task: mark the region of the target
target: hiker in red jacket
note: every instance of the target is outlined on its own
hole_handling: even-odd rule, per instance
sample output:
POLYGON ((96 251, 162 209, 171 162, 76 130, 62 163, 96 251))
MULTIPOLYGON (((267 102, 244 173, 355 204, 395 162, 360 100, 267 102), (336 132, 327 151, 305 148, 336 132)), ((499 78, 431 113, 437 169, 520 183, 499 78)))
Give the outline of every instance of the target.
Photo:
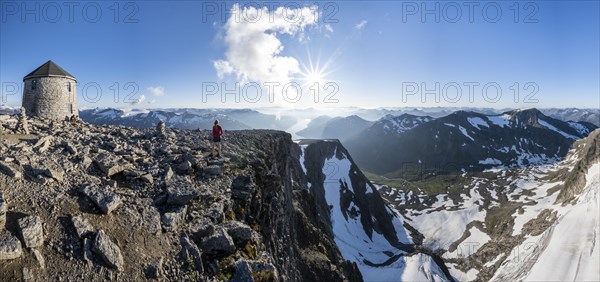
POLYGON ((212 152, 214 152, 216 147, 218 146, 217 157, 220 157, 222 152, 221 145, 221 136, 223 135, 223 131, 221 126, 220 125, 218 120, 215 120, 212 131, 213 141, 213 142, 211 154, 212 157, 212 152))

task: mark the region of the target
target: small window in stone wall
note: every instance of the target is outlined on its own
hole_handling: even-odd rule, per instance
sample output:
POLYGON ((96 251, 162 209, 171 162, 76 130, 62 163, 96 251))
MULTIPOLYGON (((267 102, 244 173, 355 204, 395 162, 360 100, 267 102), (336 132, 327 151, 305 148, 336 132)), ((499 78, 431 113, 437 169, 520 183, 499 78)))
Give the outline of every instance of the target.
POLYGON ((71 92, 71 83, 67 83, 67 88, 68 92, 71 92))
POLYGON ((31 90, 36 90, 37 88, 37 80, 33 80, 31 86, 31 90))

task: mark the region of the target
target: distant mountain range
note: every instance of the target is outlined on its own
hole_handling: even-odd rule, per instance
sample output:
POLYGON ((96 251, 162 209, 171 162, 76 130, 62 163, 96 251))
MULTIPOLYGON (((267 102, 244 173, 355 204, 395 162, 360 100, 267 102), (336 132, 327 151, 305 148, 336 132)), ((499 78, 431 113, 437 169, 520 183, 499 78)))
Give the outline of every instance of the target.
MULTIPOLYGON (((335 116, 330 114, 315 116, 310 119, 305 128, 296 132, 292 132, 303 138, 336 138, 344 141, 366 129, 372 125, 376 127, 385 124, 390 128, 397 128, 395 119, 402 116, 407 117, 412 117, 441 118, 458 111, 462 111, 475 112, 486 115, 497 115, 506 112, 512 111, 512 109, 503 110, 484 108, 447 108, 439 107, 437 108, 408 108, 386 109, 382 108, 374 109, 362 109, 358 108, 352 109, 340 110, 336 113, 343 116, 335 116)), ((550 117, 564 121, 588 122, 600 127, 600 109, 582 109, 570 108, 568 109, 540 109, 540 112, 550 117)), ((301 111, 302 116, 308 116, 311 111, 309 108, 301 111)), ((405 130, 404 126, 409 126, 405 123, 396 129, 405 130)), ((321 113, 315 110, 313 114, 321 113)), ((384 132, 377 132, 376 129, 374 133, 386 133, 384 132)), ((288 114, 284 110, 282 114, 288 114)))
POLYGON ((583 121, 588 122, 600 127, 600 109, 580 109, 574 108, 560 109, 556 109, 541 109, 542 112, 548 116, 566 121, 574 121, 578 122, 583 121))
POLYGON ((305 138, 324 139, 337 139, 344 140, 365 129, 371 126, 373 122, 364 119, 356 115, 352 115, 347 117, 336 117, 332 118, 327 116, 321 116, 314 119, 308 124, 308 127, 296 133, 298 135, 305 138))
MULTIPOLYGON (((353 115, 357 115, 363 119, 371 121, 376 121, 388 115, 397 116, 404 114, 408 114, 418 116, 430 116, 436 118, 446 116, 457 111, 469 111, 476 112, 488 115, 494 115, 513 110, 515 108, 506 108, 500 109, 476 107, 410 107, 388 108, 386 107, 369 109, 356 107, 345 107, 341 108, 326 108, 322 109, 316 108, 295 109, 277 108, 264 108, 256 110, 265 113, 273 113, 313 119, 320 116, 339 117, 345 117, 353 115)), ((600 108, 537 108, 543 113, 548 116, 566 121, 586 121, 600 126, 600 108)))
MULTIPOLYGON (((80 109, 80 115, 83 120, 95 124, 118 124, 146 128, 155 126, 159 120, 165 121, 168 127, 187 129, 210 128, 215 119, 220 119, 222 123, 228 130, 251 129, 272 129, 288 131, 296 138, 335 138, 343 141, 357 134, 378 122, 390 121, 390 117, 397 117, 405 114, 424 117, 439 118, 449 115, 457 111, 469 111, 489 115, 494 115, 509 111, 509 109, 442 107, 428 107, 379 108, 369 109, 354 107, 320 109, 316 108, 294 109, 273 107, 257 109, 188 109, 184 108, 164 109, 126 109, 104 108, 80 109)), ((584 121, 600 126, 600 109, 557 108, 539 109, 545 115, 559 120, 579 122, 584 121)), ((0 105, 0 114, 14 114, 18 113, 18 107, 0 105)))
POLYGON ((128 110, 108 108, 103 109, 98 108, 92 109, 79 110, 80 118, 86 122, 93 124, 99 124, 122 125, 140 128, 150 128, 155 126, 158 122, 162 121, 166 122, 167 127, 186 129, 211 129, 216 118, 222 123, 227 130, 258 129, 269 129, 284 130, 290 127, 296 123, 296 119, 289 116, 280 116, 265 114, 249 109, 167 109, 145 110, 128 110))
POLYGON ((11 107, 5 105, 1 105, 0 108, 0 114, 3 115, 9 115, 16 114, 17 112, 17 108, 11 107))
POLYGON ((587 122, 567 122, 546 116, 536 109, 509 111, 499 115, 487 115, 474 112, 458 111, 445 117, 437 118, 402 115, 398 117, 388 117, 377 122, 371 127, 348 140, 345 144, 361 168, 374 173, 403 178, 424 177, 419 173, 471 170, 478 170, 499 166, 525 166, 556 162, 565 156, 573 142, 584 137, 598 126, 587 122))

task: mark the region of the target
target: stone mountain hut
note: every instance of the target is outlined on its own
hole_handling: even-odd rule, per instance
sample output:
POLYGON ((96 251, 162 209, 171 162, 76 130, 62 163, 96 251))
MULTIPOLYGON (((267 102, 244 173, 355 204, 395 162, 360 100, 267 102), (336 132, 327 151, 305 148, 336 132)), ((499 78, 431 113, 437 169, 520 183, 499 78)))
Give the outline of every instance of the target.
POLYGON ((73 115, 78 116, 77 98, 76 91, 76 78, 52 61, 48 61, 27 75, 23 79, 24 85, 22 105, 25 109, 28 115, 55 120, 62 120, 69 118, 73 115))

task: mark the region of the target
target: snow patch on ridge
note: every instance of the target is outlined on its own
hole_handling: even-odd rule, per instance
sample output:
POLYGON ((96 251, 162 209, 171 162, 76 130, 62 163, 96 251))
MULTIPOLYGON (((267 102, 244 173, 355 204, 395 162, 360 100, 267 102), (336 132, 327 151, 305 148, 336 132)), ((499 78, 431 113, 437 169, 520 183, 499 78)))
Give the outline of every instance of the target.
POLYGON ((308 145, 300 145, 301 152, 300 154, 299 161, 303 171, 305 175, 307 174, 307 170, 305 166, 305 150, 307 146, 308 145))
POLYGON ((447 266, 450 273, 457 281, 471 281, 475 280, 479 272, 479 271, 473 268, 469 269, 466 273, 460 270, 456 267, 456 263, 447 263, 447 266))
POLYGON ((503 163, 499 160, 494 158, 486 158, 485 160, 481 160, 478 162, 479 164, 488 165, 499 165, 503 163))
POLYGON ((472 126, 478 129, 481 129, 480 126, 489 128, 490 127, 488 123, 481 118, 479 117, 468 117, 467 120, 472 126))
POLYGON ((483 232, 476 227, 472 227, 468 230, 470 231, 470 236, 463 240, 453 252, 448 252, 444 253, 443 258, 464 258, 476 253, 479 248, 481 247, 491 239, 489 235, 483 232))
POLYGON ((504 115, 492 116, 488 116, 488 120, 497 126, 501 127, 510 126, 510 116, 506 114, 502 114, 504 115))
POLYGON ((390 133, 399 134, 405 132, 414 128, 421 124, 433 120, 429 117, 416 116, 414 117, 407 117, 403 115, 399 116, 395 116, 388 114, 379 120, 376 124, 377 125, 383 124, 382 127, 385 133, 390 133))
POLYGON ((567 138, 573 139, 575 140, 580 139, 577 137, 564 132, 557 128, 545 121, 539 118, 538 123, 541 125, 562 135, 567 138))
MULTIPOLYGON (((411 215, 411 225, 421 232, 425 237, 423 245, 431 249, 447 249, 454 242, 461 238, 466 229, 467 224, 473 221, 485 221, 486 210, 480 210, 480 206, 483 198, 477 190, 481 188, 476 187, 471 189, 469 195, 463 195, 464 202, 460 203, 454 210, 441 210, 428 213, 425 212, 420 214, 411 215)), ((455 206, 450 198, 446 203, 450 206, 455 206)))
POLYGON ((581 135, 585 136, 585 135, 589 134, 590 130, 586 127, 579 123, 570 121, 568 122, 569 126, 578 131, 581 135))
POLYGON ((458 126, 460 131, 462 132, 462 134, 473 141, 475 141, 473 137, 470 136, 465 128, 461 126, 458 126))

